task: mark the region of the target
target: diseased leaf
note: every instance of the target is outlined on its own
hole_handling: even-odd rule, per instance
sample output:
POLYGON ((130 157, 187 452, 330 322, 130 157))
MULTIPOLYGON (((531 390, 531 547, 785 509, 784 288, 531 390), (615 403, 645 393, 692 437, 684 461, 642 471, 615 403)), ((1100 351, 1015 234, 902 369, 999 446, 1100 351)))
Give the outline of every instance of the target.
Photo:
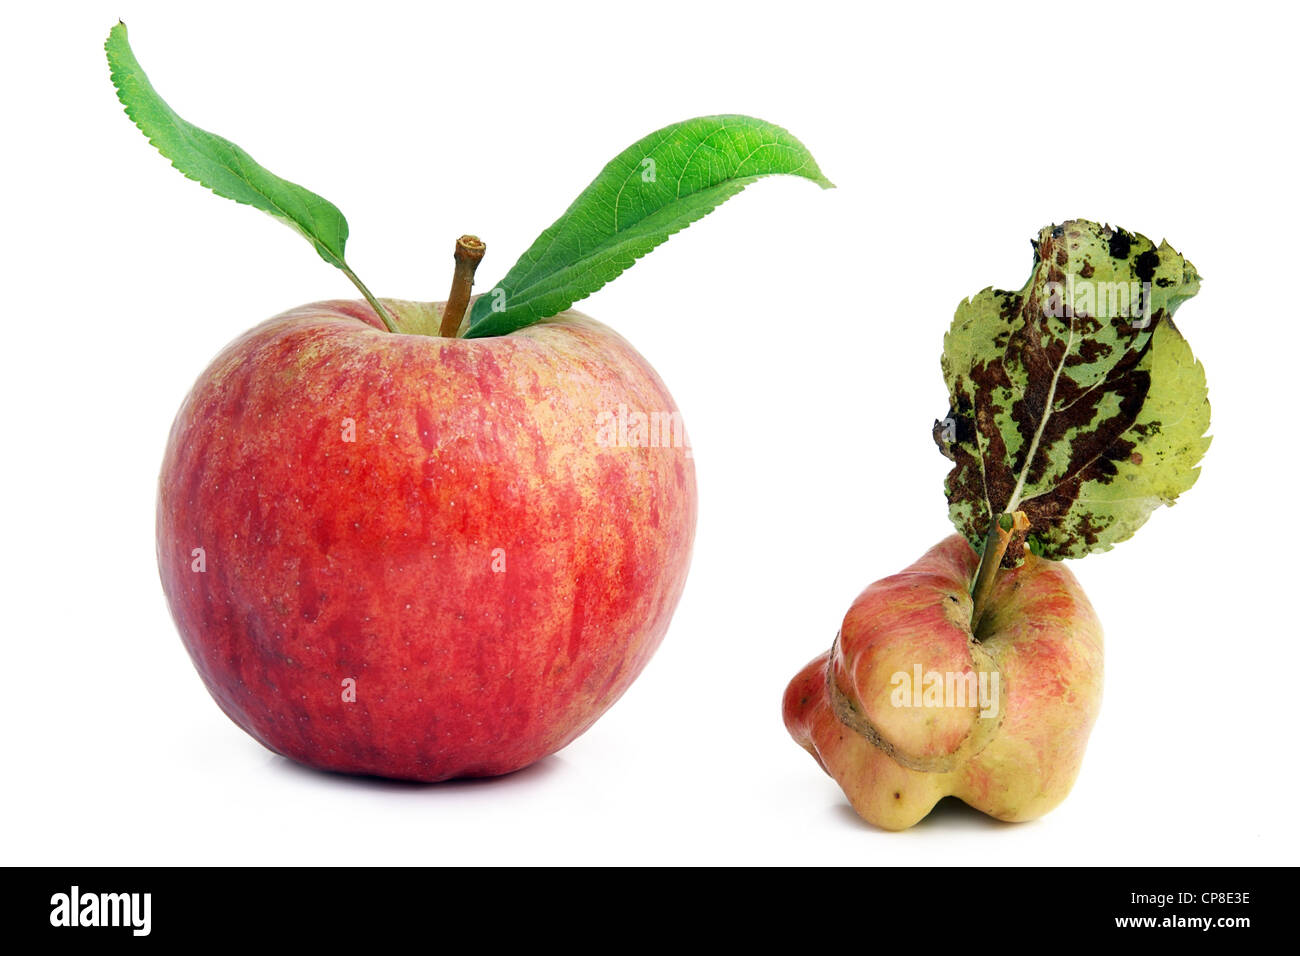
MULTIPOLYGON (((954 464, 945 483, 953 524, 979 550, 995 516, 1023 509, 1031 522, 1026 544, 1038 555, 1052 559, 1075 558, 1106 549, 1131 536, 1160 504, 1170 504, 1196 481, 1199 461, 1208 446, 1209 407, 1203 369, 1171 319, 1175 308, 1198 291, 1200 278, 1193 267, 1165 242, 1158 247, 1142 236, 1083 220, 1043 229, 1035 243, 1035 265, 1027 285, 1016 293, 989 288, 960 305, 945 340, 942 365, 951 405, 948 417, 935 423, 934 439, 954 464)), ((1023 549, 1009 550, 1005 565, 1019 564, 1023 549)))
POLYGON ((785 173, 808 178, 826 188, 832 187, 802 143, 782 128, 751 117, 726 115, 695 118, 666 127, 636 142, 612 160, 554 224, 543 232, 495 288, 481 296, 473 306, 467 337, 503 335, 560 312, 595 291, 630 267, 636 260, 762 176, 785 173))

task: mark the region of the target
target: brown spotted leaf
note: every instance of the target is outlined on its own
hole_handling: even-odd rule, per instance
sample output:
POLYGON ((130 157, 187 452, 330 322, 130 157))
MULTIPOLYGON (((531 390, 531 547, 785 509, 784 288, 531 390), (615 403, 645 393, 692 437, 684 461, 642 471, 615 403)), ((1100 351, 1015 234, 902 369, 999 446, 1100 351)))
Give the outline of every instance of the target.
MULTIPOLYGON (((934 425, 935 442, 954 463, 945 483, 953 524, 979 550, 995 516, 1023 509, 1031 522, 1026 545, 1049 559, 1075 558, 1107 549, 1131 536, 1160 504, 1170 504, 1196 481, 1198 463, 1209 444, 1205 373, 1171 318, 1178 305, 1198 292, 1200 279, 1194 267, 1164 242, 1159 247, 1141 235, 1085 221, 1072 221, 1040 231, 1030 280, 1017 293, 989 288, 960 305, 944 343, 942 364, 950 400, 949 416, 934 425)), ((1004 563, 1017 564, 1024 552, 1010 549, 1004 563)))

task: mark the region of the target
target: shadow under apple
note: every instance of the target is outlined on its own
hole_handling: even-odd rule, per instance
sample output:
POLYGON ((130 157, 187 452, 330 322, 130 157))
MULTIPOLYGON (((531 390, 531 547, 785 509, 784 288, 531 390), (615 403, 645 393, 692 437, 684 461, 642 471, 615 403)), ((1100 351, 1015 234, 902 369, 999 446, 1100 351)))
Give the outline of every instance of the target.
MULTIPOLYGON (((1018 823, 999 820, 973 808, 955 796, 946 796, 938 801, 928 815, 910 829, 923 831, 928 829, 945 830, 996 831, 1025 826, 1024 822, 1018 823)), ((881 832, 879 828, 861 818, 849 803, 837 803, 833 808, 833 813, 844 822, 857 828, 881 832)))
POLYGON ((391 793, 460 792, 475 789, 507 790, 523 786, 531 786, 562 771, 566 762, 556 755, 551 755, 517 771, 495 776, 471 778, 461 778, 431 783, 392 779, 378 776, 342 773, 312 768, 277 754, 268 756, 268 763, 273 772, 315 784, 391 793))

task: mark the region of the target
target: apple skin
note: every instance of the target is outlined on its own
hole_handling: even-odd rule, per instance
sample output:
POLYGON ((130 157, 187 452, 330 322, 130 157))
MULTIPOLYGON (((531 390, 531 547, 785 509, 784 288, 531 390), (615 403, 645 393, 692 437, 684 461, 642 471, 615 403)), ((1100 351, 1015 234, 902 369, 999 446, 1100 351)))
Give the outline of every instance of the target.
POLYGON ((788 731, 841 786, 859 816, 886 830, 903 830, 921 821, 941 798, 950 795, 1001 821, 1037 819, 1062 801, 1074 783, 1101 702, 1103 670, 1102 627, 1077 581, 1062 564, 1027 554, 1021 568, 1000 571, 980 626, 980 641, 973 640, 970 628, 972 587, 980 559, 961 535, 952 535, 903 572, 870 585, 851 605, 833 649, 810 663, 788 684, 782 710, 788 731), (934 707, 895 706, 893 674, 912 674, 919 663, 922 672, 986 674, 987 687, 998 686, 997 715, 979 716, 979 705, 934 707))
MULTIPOLYGON (((676 412, 676 406, 658 375, 624 339, 594 320, 572 311, 503 337, 474 340, 387 332, 369 305, 331 300, 307 305, 268 320, 227 346, 197 381, 174 421, 161 472, 157 508, 157 552, 163 588, 184 644, 211 695, 235 723, 276 753, 323 770, 423 781, 507 774, 558 750, 585 731, 633 683, 663 638, 687 577, 697 512, 695 477, 688 447, 615 447, 598 439, 597 416, 625 404, 630 410, 676 412), (355 702, 344 701, 346 679, 355 680, 355 702), (355 441, 345 441, 345 418, 355 421, 355 441)), ((438 304, 383 300, 404 332, 437 329, 438 304)))

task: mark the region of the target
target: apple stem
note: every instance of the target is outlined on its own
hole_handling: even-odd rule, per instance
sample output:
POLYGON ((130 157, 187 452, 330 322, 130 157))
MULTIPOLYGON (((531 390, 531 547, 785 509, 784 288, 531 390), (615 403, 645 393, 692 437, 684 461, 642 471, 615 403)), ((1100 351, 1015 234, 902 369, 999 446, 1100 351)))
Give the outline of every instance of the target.
POLYGON ((463 235, 457 241, 454 254, 455 266, 451 289, 442 316, 439 333, 441 337, 456 337, 470 299, 474 275, 478 265, 485 253, 486 245, 477 236, 463 235))
POLYGON ((343 264, 339 266, 344 273, 362 294, 365 299, 375 311, 389 332, 395 333, 399 331, 392 317, 388 311, 369 290, 360 279, 347 265, 343 264))
POLYGON ((1030 523, 1024 511, 1016 511, 1014 515, 1005 513, 994 519, 986 539, 972 593, 973 604, 971 622, 971 634, 976 634, 1003 559, 1013 537, 1028 530, 1030 523))

